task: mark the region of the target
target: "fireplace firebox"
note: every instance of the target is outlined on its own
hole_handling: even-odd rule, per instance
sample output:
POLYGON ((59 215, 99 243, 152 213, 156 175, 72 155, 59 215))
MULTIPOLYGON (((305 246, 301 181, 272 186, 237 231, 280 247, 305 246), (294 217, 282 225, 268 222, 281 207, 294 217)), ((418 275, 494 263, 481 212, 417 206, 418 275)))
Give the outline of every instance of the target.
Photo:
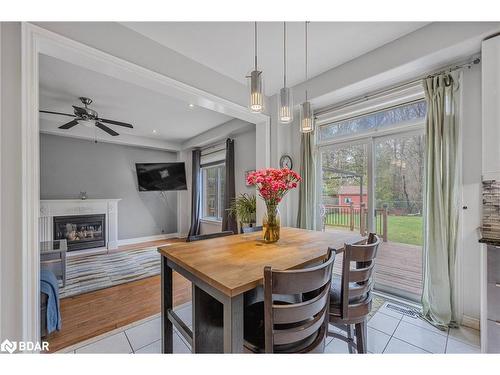
POLYGON ((71 251, 102 247, 106 247, 106 231, 105 214, 97 214, 95 215, 54 216, 53 220, 54 236, 54 240, 66 239, 67 243, 68 251, 71 251))

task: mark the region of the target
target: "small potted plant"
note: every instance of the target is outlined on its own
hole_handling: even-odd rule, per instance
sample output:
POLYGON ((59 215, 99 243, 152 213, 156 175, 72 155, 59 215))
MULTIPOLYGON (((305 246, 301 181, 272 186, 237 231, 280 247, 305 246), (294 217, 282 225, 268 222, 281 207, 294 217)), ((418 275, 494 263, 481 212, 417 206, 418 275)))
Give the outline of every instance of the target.
POLYGON ((243 193, 236 197, 233 201, 229 210, 229 214, 234 217, 236 217, 239 223, 240 227, 248 226, 252 227, 255 223, 256 219, 256 197, 252 194, 243 193))

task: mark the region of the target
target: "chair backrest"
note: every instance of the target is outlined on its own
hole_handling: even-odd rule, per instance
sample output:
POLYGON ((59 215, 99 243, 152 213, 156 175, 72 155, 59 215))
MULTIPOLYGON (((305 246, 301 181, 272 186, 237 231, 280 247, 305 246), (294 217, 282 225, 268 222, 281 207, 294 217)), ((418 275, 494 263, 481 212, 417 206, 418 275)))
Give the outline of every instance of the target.
POLYGON ((219 232, 207 234, 198 235, 190 236, 186 239, 186 242, 190 242, 203 240, 227 236, 235 234, 231 231, 222 231, 224 232, 219 232))
POLYGON ((370 233, 365 244, 355 245, 346 243, 343 255, 343 262, 341 288, 341 314, 342 318, 351 320, 362 319, 368 314, 371 306, 371 291, 373 287, 373 282, 372 278, 378 248, 381 241, 379 237, 374 233, 370 233), (352 262, 356 263, 353 268, 352 262))
POLYGON ((246 227, 241 226, 240 228, 241 233, 249 233, 261 231, 263 230, 263 228, 262 226, 258 226, 246 227))
POLYGON ((313 267, 295 270, 279 271, 272 270, 269 266, 264 268, 264 314, 265 336, 265 349, 266 353, 281 352, 306 352, 323 351, 328 325, 328 317, 329 295, 334 260, 336 254, 334 250, 329 249, 326 260, 321 264, 313 267), (310 298, 300 298, 301 302, 285 304, 274 299, 273 295, 280 295, 278 300, 283 300, 283 295, 302 296, 309 293, 310 298))

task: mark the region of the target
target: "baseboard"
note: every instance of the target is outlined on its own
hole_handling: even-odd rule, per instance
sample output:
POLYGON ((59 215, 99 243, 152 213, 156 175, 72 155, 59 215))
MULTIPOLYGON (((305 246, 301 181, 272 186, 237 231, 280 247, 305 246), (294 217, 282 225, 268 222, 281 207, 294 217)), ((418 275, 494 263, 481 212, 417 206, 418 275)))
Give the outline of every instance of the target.
POLYGON ((67 252, 67 257, 83 257, 91 255, 105 254, 108 253, 108 248, 104 247, 99 247, 101 248, 96 248, 79 250, 71 251, 67 252))
POLYGON ((176 238, 180 237, 178 233, 167 233, 169 234, 165 234, 150 236, 142 237, 118 240, 118 246, 120 246, 134 244, 145 242, 175 238, 176 238))
POLYGON ((479 319, 470 317, 466 315, 463 315, 462 318, 462 325, 476 330, 480 330, 480 321, 479 319))

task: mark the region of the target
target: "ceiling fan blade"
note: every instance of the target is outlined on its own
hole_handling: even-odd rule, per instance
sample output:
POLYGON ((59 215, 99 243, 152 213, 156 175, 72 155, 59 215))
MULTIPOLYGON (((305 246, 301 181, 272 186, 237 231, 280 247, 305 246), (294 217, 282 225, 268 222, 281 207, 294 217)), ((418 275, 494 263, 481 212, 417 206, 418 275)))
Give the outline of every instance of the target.
POLYGON ((78 121, 77 120, 73 120, 69 122, 65 124, 64 124, 61 126, 59 126, 59 129, 69 129, 78 124, 78 121))
POLYGON ((122 122, 106 119, 100 118, 98 120, 105 123, 121 126, 129 128, 133 128, 134 127, 130 124, 122 122))
POLYGON ((68 114, 59 112, 49 111, 44 110, 40 110, 39 112, 51 114, 61 115, 73 117, 77 117, 76 116, 72 114, 68 114))
POLYGON ((112 136, 117 136, 120 134, 116 132, 103 124, 99 122, 96 122, 95 125, 102 130, 106 132, 112 136))

